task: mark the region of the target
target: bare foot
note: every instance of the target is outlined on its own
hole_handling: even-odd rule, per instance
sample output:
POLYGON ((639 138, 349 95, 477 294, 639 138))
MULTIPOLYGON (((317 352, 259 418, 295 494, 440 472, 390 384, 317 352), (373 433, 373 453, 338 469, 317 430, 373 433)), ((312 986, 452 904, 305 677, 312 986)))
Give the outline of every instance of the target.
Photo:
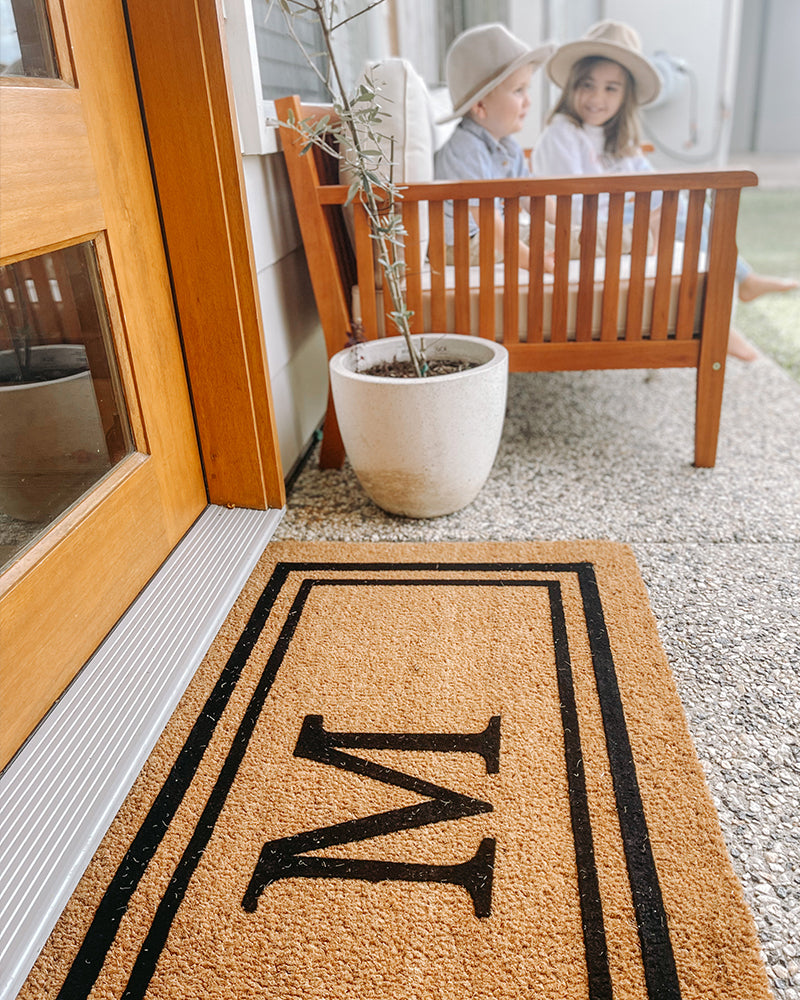
POLYGON ((750 272, 739 284, 738 296, 741 301, 748 302, 764 294, 789 291, 798 288, 798 281, 779 277, 750 272))
POLYGON ((546 273, 555 274, 555 257, 553 251, 546 251, 544 254, 544 264, 543 268, 546 273))
POLYGON ((746 362, 754 361, 759 356, 757 352, 744 337, 731 327, 729 333, 729 338, 727 348, 727 355, 746 362))

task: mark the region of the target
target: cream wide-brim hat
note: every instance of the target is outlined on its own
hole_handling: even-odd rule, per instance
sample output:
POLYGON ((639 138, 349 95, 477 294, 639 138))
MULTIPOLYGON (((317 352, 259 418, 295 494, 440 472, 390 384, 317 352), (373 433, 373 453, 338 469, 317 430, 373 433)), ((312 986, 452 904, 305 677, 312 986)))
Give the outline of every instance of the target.
POLYGON ((590 27, 580 39, 560 46, 547 61, 546 70, 551 80, 562 88, 566 87, 572 67, 582 58, 590 56, 612 60, 620 64, 630 72, 634 80, 636 102, 643 105, 652 102, 659 95, 662 84, 661 77, 653 64, 643 55, 640 37, 634 29, 624 23, 611 20, 604 20, 590 27))
POLYGON ((473 106, 510 75, 525 65, 532 64, 535 69, 544 64, 556 47, 549 43, 532 50, 500 23, 489 23, 467 30, 457 37, 448 50, 446 58, 446 78, 453 106, 452 113, 440 119, 438 123, 444 123, 463 116, 473 106))

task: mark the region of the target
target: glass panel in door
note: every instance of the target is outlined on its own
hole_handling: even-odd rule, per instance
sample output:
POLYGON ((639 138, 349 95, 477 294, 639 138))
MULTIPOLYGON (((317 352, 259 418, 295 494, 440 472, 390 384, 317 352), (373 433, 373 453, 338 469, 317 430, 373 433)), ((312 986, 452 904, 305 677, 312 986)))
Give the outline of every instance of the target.
POLYGON ((7 76, 23 76, 39 78, 54 78, 58 76, 55 54, 50 31, 48 15, 44 3, 37 0, 0 0, 0 74, 7 76))
POLYGON ((0 569, 43 534, 53 521, 96 485, 119 462, 134 449, 93 243, 83 243, 0 267, 0 569))

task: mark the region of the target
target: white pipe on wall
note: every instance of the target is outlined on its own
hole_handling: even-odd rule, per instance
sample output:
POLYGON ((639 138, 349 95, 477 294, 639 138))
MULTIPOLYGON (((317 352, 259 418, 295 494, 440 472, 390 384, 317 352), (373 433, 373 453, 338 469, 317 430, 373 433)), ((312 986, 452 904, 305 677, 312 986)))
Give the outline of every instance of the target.
POLYGON ((725 18, 727 29, 720 76, 721 112, 721 137, 715 165, 720 168, 725 166, 729 159, 738 73, 742 18, 742 0, 726 0, 727 14, 725 18))

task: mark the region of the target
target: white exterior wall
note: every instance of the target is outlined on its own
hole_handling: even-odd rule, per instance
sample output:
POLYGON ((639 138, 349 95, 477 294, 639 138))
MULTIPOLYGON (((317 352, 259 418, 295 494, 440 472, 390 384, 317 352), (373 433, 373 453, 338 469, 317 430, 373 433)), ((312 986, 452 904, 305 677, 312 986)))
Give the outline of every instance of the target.
POLYGON ((303 453, 324 413, 327 395, 327 357, 282 156, 277 153, 244 156, 244 168, 256 269, 277 431, 284 476, 288 475, 303 453))
MULTIPOLYGON (((546 19, 545 0, 514 0, 511 5, 509 28, 514 34, 534 48, 546 41, 553 40, 548 33, 546 19)), ((524 148, 532 147, 540 130, 549 108, 549 88, 543 67, 534 75, 530 89, 531 105, 524 128, 516 138, 524 148)))
POLYGON ((800 150, 800 11, 799 0, 743 0, 743 16, 740 52, 740 71, 736 94, 736 111, 733 130, 732 150, 751 150, 776 154, 799 154, 800 150))

